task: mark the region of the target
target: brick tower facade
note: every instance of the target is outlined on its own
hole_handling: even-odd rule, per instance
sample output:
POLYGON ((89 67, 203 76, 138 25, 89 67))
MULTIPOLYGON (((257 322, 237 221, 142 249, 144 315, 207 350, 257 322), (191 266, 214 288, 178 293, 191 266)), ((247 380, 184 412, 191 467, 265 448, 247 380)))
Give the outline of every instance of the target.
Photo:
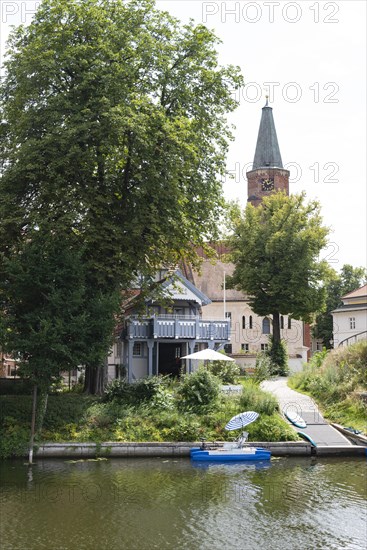
POLYGON ((284 169, 283 166, 272 112, 272 108, 268 106, 268 100, 262 110, 262 114, 253 164, 252 170, 247 172, 248 188, 248 201, 257 206, 261 202, 263 197, 268 195, 274 191, 282 190, 289 196, 289 171, 284 169))

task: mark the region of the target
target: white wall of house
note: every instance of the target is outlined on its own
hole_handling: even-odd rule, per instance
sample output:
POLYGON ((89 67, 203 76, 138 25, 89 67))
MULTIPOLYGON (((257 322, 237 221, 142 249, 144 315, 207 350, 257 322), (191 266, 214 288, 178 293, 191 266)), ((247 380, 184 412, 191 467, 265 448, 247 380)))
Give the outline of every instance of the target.
MULTIPOLYGON (((341 342, 346 339, 367 330, 367 306, 363 309, 357 309, 349 308, 343 311, 337 311, 333 312, 333 328, 334 348, 338 347, 341 342)), ((366 339, 366 334, 362 334, 356 339, 366 339)), ((350 345, 354 341, 349 341, 350 345)))
MULTIPOLYGON (((231 342, 233 354, 241 354, 248 351, 250 355, 262 351, 269 341, 269 335, 263 333, 263 318, 255 314, 251 309, 248 303, 244 301, 228 301, 226 304, 226 315, 231 317, 231 342), (244 326, 243 328, 243 317, 245 317, 244 326), (250 317, 252 322, 250 327, 250 317)), ((289 356, 303 355, 303 322, 291 319, 290 324, 291 328, 288 328, 288 316, 283 316, 284 327, 281 331, 281 335, 287 344, 289 356)), ((213 302, 203 308, 202 319, 217 319, 224 318, 224 307, 223 302, 213 302)), ((271 322, 271 316, 269 318, 271 322)))

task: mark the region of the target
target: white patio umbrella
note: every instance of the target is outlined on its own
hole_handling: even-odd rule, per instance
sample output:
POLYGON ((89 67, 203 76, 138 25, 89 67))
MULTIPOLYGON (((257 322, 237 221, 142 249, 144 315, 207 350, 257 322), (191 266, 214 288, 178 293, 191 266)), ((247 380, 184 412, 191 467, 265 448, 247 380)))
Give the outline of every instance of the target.
POLYGON ((241 429, 253 422, 259 417, 259 413, 252 411, 245 411, 247 412, 240 413, 235 416, 229 421, 225 427, 225 429, 229 431, 234 430, 241 429))
POLYGON ((234 359, 227 356, 221 353, 219 353, 211 349, 207 348, 198 352, 193 353, 183 357, 181 359, 201 360, 206 361, 235 361, 234 359))

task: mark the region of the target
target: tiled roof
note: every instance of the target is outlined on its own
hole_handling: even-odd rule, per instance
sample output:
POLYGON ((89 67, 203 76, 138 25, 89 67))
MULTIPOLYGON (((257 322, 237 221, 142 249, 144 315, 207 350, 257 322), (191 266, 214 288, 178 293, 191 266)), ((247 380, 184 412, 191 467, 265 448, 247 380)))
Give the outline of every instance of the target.
POLYGON ((367 284, 366 284, 361 287, 343 296, 342 295, 342 300, 346 299, 357 298, 367 296, 367 284))
POLYGON ((261 168, 268 168, 270 167, 283 168, 282 160, 278 143, 274 120, 271 107, 268 107, 268 101, 262 109, 262 114, 253 164, 253 170, 261 168))
MULTIPOLYGON (((223 292, 224 272, 227 275, 231 275, 234 269, 234 265, 230 263, 225 263, 217 259, 213 265, 213 260, 204 260, 201 266, 201 273, 199 274, 193 271, 193 283, 196 287, 213 301, 223 301, 224 291, 223 292)), ((241 301, 246 300, 246 296, 242 292, 232 289, 226 289, 226 301, 241 301)))

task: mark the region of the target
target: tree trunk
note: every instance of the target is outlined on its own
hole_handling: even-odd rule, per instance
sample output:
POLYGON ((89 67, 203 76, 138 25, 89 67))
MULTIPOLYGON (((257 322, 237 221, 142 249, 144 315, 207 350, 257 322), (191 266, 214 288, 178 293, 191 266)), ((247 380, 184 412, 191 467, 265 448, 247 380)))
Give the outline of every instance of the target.
POLYGON ((31 427, 31 431, 29 447, 29 465, 32 465, 33 461, 33 455, 34 439, 35 431, 36 417, 37 395, 37 386, 35 383, 34 388, 33 395, 32 414, 31 427))
POLYGON ((84 389, 84 393, 95 395, 102 395, 104 391, 107 384, 108 376, 107 357, 104 364, 98 367, 92 366, 86 366, 85 371, 84 389))
POLYGON ((277 348, 279 344, 281 339, 280 336, 280 316, 279 312, 275 312, 274 314, 273 312, 273 346, 277 348))
POLYGON ((48 400, 49 387, 47 386, 40 390, 38 399, 36 417, 36 434, 40 433, 42 429, 45 416, 47 408, 48 400))

